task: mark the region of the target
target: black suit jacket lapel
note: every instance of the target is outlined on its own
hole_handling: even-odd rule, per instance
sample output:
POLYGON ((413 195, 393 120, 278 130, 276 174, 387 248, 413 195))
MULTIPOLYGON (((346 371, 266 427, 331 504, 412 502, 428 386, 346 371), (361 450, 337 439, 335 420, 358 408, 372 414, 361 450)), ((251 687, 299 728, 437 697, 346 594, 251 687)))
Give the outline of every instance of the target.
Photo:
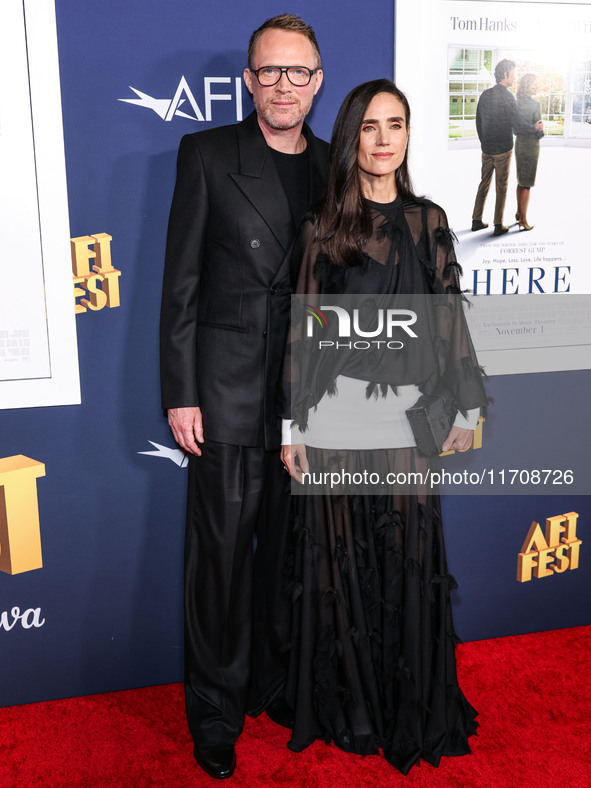
POLYGON ((235 183, 263 218, 284 250, 288 249, 293 233, 293 226, 289 204, 267 144, 258 125, 256 112, 252 112, 237 128, 240 173, 229 173, 235 183))
POLYGON ((304 123, 303 132, 308 144, 310 152, 309 189, 309 208, 314 208, 325 192, 326 186, 328 166, 328 156, 326 146, 321 146, 317 144, 315 138, 307 124, 304 123))

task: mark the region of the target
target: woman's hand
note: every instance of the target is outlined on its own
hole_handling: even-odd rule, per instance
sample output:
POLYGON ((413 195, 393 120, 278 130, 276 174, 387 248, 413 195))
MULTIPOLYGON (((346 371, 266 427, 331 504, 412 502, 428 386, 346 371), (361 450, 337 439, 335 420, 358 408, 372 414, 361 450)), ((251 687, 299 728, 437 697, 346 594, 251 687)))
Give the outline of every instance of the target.
POLYGON ((297 444, 293 445, 283 445, 281 451, 281 459, 286 469, 295 480, 302 484, 302 473, 307 473, 309 469, 306 453, 305 444, 297 444))
POLYGON ((474 431, 469 429, 463 428, 456 426, 452 426, 449 434, 442 446, 442 452, 453 450, 463 451, 469 448, 472 442, 474 431))

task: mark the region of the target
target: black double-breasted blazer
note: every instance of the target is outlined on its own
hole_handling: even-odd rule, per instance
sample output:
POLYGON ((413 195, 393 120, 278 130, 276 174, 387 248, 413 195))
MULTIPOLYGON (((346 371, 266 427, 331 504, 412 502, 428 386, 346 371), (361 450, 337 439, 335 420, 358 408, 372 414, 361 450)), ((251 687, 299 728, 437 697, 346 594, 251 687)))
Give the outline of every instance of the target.
MULTIPOLYGON (((161 371, 162 407, 201 406, 205 439, 237 445, 276 448, 281 444, 276 399, 290 309, 288 252, 295 234, 289 203, 254 112, 239 124, 203 131, 183 137, 179 148, 176 183, 169 220, 161 317, 161 371)), ((310 153, 309 206, 313 205, 323 194, 328 163, 328 144, 316 138, 305 124, 304 131, 310 153)))

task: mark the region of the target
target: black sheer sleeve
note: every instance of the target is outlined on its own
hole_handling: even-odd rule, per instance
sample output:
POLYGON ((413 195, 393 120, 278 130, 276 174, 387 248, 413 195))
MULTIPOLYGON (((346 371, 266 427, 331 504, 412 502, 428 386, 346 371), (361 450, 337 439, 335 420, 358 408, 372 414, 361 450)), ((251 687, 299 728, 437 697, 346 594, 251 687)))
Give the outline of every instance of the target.
POLYGON ((429 290, 433 294, 434 336, 439 364, 439 380, 437 386, 451 391, 459 411, 465 415, 467 410, 479 407, 485 408, 488 402, 483 383, 483 371, 478 363, 466 320, 465 311, 471 305, 460 289, 460 276, 462 272, 455 253, 455 237, 449 227, 445 211, 433 203, 425 201, 406 211, 407 220, 417 247, 429 290))

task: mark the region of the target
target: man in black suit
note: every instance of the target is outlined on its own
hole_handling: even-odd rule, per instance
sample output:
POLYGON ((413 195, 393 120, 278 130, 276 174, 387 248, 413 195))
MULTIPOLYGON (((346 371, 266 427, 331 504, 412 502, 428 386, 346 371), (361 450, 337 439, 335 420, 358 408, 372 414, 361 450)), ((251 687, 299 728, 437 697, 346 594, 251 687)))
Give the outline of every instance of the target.
POLYGON ((161 320, 162 403, 176 441, 189 455, 189 484, 185 563, 185 691, 187 715, 197 761, 213 778, 229 777, 235 766, 234 744, 243 727, 245 713, 258 714, 264 709, 281 724, 290 723, 282 696, 289 635, 289 602, 279 589, 289 501, 289 479, 279 460, 280 424, 275 403, 290 310, 289 275, 286 256, 302 217, 323 194, 328 160, 328 145, 315 137, 303 121, 322 82, 320 54, 313 30, 296 16, 282 15, 266 21, 251 37, 244 78, 256 110, 241 123, 185 136, 179 148, 176 185, 169 222, 161 320), (253 538, 256 533, 257 549, 253 560, 253 538))

